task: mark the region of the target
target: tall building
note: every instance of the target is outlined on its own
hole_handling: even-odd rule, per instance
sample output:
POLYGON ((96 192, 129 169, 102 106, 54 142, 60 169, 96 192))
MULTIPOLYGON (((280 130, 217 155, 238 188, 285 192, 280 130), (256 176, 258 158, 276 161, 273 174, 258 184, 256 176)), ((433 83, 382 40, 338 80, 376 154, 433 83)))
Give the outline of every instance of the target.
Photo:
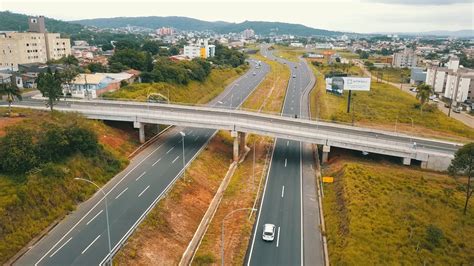
POLYGON ((417 57, 413 49, 410 49, 406 48, 403 52, 394 53, 393 57, 392 66, 395 67, 399 68, 403 68, 408 67, 406 68, 416 67, 417 65, 417 57))
POLYGON ((157 34, 162 36, 173 35, 174 33, 174 32, 173 28, 167 27, 164 27, 160 28, 156 30, 157 34))
POLYGON ((242 33, 242 37, 245 39, 250 39, 255 37, 255 33, 253 29, 245 29, 242 33))
POLYGON ((43 16, 38 17, 30 17, 28 22, 29 26, 28 32, 0 32, 0 68, 9 68, 18 69, 18 64, 37 63, 45 63, 49 60, 55 60, 71 54, 71 50, 70 39, 66 38, 61 38, 59 33, 48 33, 45 27, 45 21, 43 16))
POLYGON ((204 40, 200 39, 194 44, 184 46, 184 50, 183 54, 188 57, 192 59, 197 57, 204 58, 214 57, 215 55, 215 45, 209 45, 207 39, 204 40))
POLYGON ((461 67, 459 64, 459 58, 452 56, 446 66, 432 65, 428 66, 426 79, 425 83, 433 87, 435 94, 442 96, 443 98, 450 99, 457 103, 467 100, 474 100, 474 70, 472 69, 461 67))

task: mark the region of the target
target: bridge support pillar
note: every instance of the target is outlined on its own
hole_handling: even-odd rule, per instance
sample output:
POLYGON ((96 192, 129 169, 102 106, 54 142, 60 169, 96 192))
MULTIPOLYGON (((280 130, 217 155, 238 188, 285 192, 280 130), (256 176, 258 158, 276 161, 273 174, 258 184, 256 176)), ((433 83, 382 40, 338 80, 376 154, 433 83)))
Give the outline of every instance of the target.
POLYGON ((231 135, 233 138, 233 161, 237 162, 239 159, 240 155, 245 153, 245 151, 248 147, 246 145, 246 133, 243 132, 231 131, 231 135))
POLYGON ((403 159, 403 164, 406 165, 410 165, 411 163, 411 158, 406 157, 404 158, 403 159))
POLYGON ((322 154, 322 161, 323 163, 327 163, 330 150, 330 146, 326 145, 323 145, 322 154))
POLYGON ((139 130, 139 139, 140 143, 144 143, 145 141, 145 130, 144 126, 145 124, 140 122, 136 122, 138 121, 134 122, 134 128, 138 128, 139 130))
POLYGON ((239 157, 239 135, 237 131, 231 131, 231 137, 233 137, 233 161, 236 162, 238 161, 239 157))

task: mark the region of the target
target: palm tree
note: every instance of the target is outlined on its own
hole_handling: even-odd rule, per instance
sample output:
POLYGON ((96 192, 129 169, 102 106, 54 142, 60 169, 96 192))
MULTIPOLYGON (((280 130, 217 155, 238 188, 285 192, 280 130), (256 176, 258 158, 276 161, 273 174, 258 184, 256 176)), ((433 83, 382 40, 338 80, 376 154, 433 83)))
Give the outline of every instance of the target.
POLYGON ((419 99, 421 106, 421 113, 425 103, 426 103, 433 92, 433 90, 431 86, 424 83, 421 84, 417 86, 417 91, 416 98, 419 99))
POLYGON ((9 112, 11 115, 11 105, 15 98, 21 101, 22 99, 21 92, 19 88, 17 86, 15 82, 7 82, 5 83, 3 79, 2 82, 2 86, 0 89, 0 93, 4 94, 7 96, 7 100, 9 105, 9 112))

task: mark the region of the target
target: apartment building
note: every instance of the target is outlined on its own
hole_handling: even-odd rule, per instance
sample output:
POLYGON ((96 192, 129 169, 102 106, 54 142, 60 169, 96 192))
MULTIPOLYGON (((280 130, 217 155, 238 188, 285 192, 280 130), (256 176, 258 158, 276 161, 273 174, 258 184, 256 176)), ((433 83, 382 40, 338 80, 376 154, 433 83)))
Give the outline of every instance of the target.
POLYGON ((200 57, 201 58, 205 58, 214 57, 215 55, 215 45, 209 45, 207 39, 203 40, 201 39, 196 42, 196 43, 184 46, 183 53, 183 55, 188 57, 192 59, 200 57))
POLYGON ((17 69, 19 64, 40 63, 46 63, 46 61, 59 59, 64 56, 71 55, 71 50, 70 39, 60 37, 60 34, 56 33, 47 33, 43 16, 29 18, 29 32, 0 32, 0 68, 6 68, 17 69))
POLYGON ((402 52, 394 53, 393 58, 392 65, 393 67, 402 68, 407 68, 416 67, 417 65, 417 57, 413 49, 409 49, 407 48, 402 52))
POLYGON ((446 66, 442 66, 430 64, 427 69, 427 74, 425 83, 433 87, 435 94, 447 99, 450 99, 457 103, 463 102, 467 100, 474 100, 474 69, 465 68, 459 65, 459 58, 455 57, 451 57, 446 66))

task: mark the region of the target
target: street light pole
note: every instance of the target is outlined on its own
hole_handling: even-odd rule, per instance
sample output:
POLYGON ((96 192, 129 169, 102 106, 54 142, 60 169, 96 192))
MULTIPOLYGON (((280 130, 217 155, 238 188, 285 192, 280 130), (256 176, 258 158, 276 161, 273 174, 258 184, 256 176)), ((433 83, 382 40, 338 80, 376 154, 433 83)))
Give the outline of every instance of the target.
POLYGON ((223 218, 221 228, 222 226, 221 233, 221 265, 224 266, 224 223, 228 216, 229 216, 238 211, 249 210, 255 211, 258 209, 254 208, 242 208, 234 210, 229 213, 223 218))
POLYGON ((87 179, 76 177, 75 180, 79 180, 87 182, 95 186, 103 193, 105 201, 106 219, 107 229, 108 241, 109 255, 109 259, 108 259, 111 266, 112 258, 111 246, 110 231, 109 221, 108 208, 107 198, 106 194, 101 187, 100 187, 95 183, 87 179))
POLYGON ((186 169, 185 158, 185 151, 184 149, 185 145, 184 141, 185 143, 185 138, 183 138, 187 135, 182 131, 180 131, 180 133, 182 137, 182 149, 183 155, 182 153, 183 159, 183 179, 185 182, 186 178, 186 172, 184 171, 186 171, 185 167, 186 169))

